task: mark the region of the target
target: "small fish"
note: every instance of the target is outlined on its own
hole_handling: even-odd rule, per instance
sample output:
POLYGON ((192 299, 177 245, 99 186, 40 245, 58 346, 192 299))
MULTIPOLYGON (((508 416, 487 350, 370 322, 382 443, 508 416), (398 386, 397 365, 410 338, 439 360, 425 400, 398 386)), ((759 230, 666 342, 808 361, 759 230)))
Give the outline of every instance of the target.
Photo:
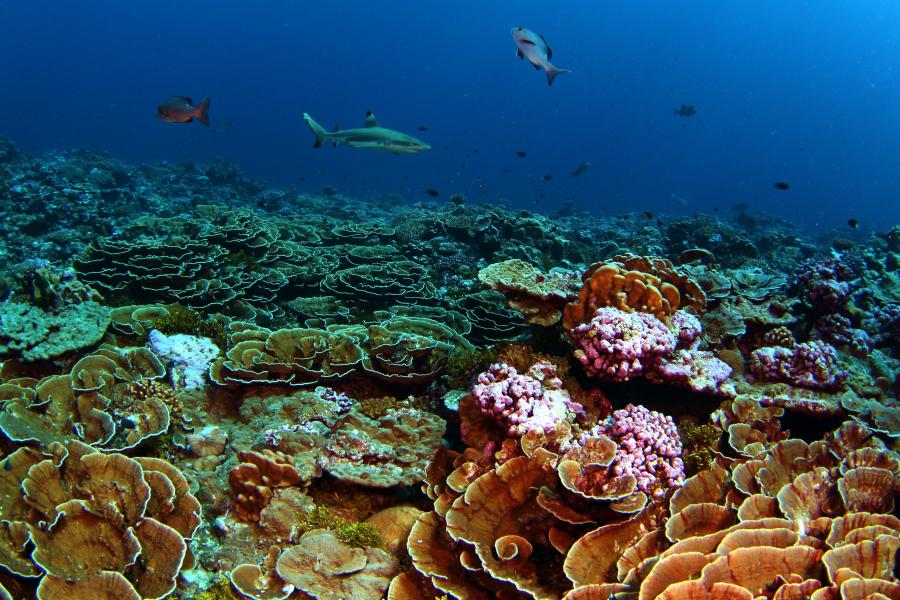
POLYGON ((542 176, 542 179, 545 181, 551 181, 553 178, 553 176, 549 174, 546 174, 542 176))
POLYGON ((361 128, 342 130, 336 127, 334 131, 328 132, 307 113, 303 113, 303 117, 316 139, 313 147, 318 148, 325 142, 331 142, 333 146, 344 145, 356 148, 385 151, 394 154, 412 154, 430 150, 431 146, 420 140, 407 134, 380 126, 373 113, 369 110, 366 114, 365 126, 361 128))
POLYGON ((439 196, 440 192, 438 190, 431 188, 425 190, 425 193, 432 197, 436 197, 439 196))
POLYGON ((857 220, 853 218, 852 218, 848 220, 848 225, 849 225, 851 229, 856 230, 859 224, 857 220))
POLYGON ((673 110, 674 116, 686 117, 690 117, 696 115, 696 107, 689 105, 683 104, 678 108, 673 110))
POLYGON ((778 181, 780 182, 775 182, 773 185, 774 188, 780 190, 787 190, 791 187, 788 183, 778 181))
POLYGON ((195 105, 191 98, 183 96, 174 96, 162 104, 157 107, 158 116, 161 121, 168 123, 187 123, 192 122, 195 118, 208 128, 209 122, 208 114, 210 102, 210 97, 204 98, 200 103, 195 105))
POLYGON ((570 175, 574 177, 578 177, 587 171, 590 167, 590 163, 587 161, 583 161, 572 171, 570 175))
POLYGON ((517 157, 523 158, 527 157, 527 153, 524 151, 517 151, 516 154, 517 157))
POLYGON ((653 212, 649 211, 643 211, 642 213, 645 218, 649 220, 650 219, 651 219, 655 216, 653 212))
POLYGON ((517 56, 521 59, 527 58, 534 68, 539 70, 543 69, 547 75, 548 86, 552 85, 557 75, 569 72, 569 69, 560 68, 549 63, 553 55, 552 50, 542 36, 522 27, 512 28, 512 37, 517 48, 517 56))
POLYGON ((426 126, 418 126, 417 129, 418 131, 423 132, 428 131, 429 128, 426 126))

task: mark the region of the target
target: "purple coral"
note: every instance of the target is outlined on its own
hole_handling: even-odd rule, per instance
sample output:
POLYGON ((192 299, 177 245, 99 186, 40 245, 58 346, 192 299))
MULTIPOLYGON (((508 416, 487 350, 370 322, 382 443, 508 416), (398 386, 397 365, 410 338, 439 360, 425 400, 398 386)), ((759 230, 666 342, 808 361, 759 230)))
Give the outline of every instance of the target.
POLYGON ((583 437, 594 437, 600 434, 607 436, 617 443, 616 455, 609 467, 609 477, 618 477, 632 475, 637 479, 637 489, 657 497, 663 496, 667 490, 680 486, 684 480, 684 464, 681 457, 682 447, 680 436, 672 418, 644 407, 630 404, 623 409, 614 411, 606 422, 594 428, 583 437))
POLYGON ((758 378, 769 381, 784 381, 792 385, 814 389, 840 389, 847 374, 839 368, 836 349, 819 339, 797 345, 793 348, 774 346, 760 348, 752 352, 750 362, 750 369, 758 378))
POLYGON ((526 374, 519 374, 516 369, 504 363, 494 363, 487 371, 480 374, 472 390, 473 398, 481 411, 494 419, 505 428, 510 437, 522 436, 533 429, 549 433, 562 421, 575 415, 583 414, 584 410, 580 404, 571 401, 569 394, 562 387, 562 382, 557 376, 555 366, 545 361, 539 361, 532 366, 526 374))
POLYGON ((831 314, 818 319, 815 324, 815 335, 822 340, 834 345, 844 347, 853 354, 860 357, 867 357, 874 344, 874 340, 865 330, 853 327, 849 319, 841 314, 831 314))
POLYGON ((797 286, 801 289, 807 301, 815 313, 822 314, 836 312, 842 308, 850 299, 855 287, 856 276, 851 266, 837 259, 831 259, 820 261, 807 261, 801 265, 795 281, 797 286))
POLYGON ((702 331, 702 327, 700 319, 694 315, 682 310, 676 310, 669 319, 670 328, 674 330, 677 336, 677 345, 679 349, 695 350, 699 347, 702 331))
POLYGON ((734 394, 733 386, 725 385, 732 374, 733 370, 729 365, 708 351, 692 350, 679 350, 671 355, 660 357, 646 373, 647 379, 652 382, 686 387, 691 390, 698 393, 718 395, 731 398, 734 394))
POLYGON ((625 381, 644 372, 656 358, 668 354, 676 347, 676 336, 658 319, 652 315, 640 312, 629 313, 613 307, 604 307, 596 310, 591 320, 570 330, 567 335, 575 346, 574 355, 582 364, 588 374, 602 380, 613 381, 625 381))

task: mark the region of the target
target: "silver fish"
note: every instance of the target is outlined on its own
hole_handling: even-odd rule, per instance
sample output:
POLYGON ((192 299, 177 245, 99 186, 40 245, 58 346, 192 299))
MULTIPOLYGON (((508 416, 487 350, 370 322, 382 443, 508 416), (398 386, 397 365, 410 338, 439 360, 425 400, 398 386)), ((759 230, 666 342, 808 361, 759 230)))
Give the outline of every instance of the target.
POLYGON ((552 50, 542 36, 522 27, 512 28, 512 36, 517 48, 517 56, 521 59, 526 59, 538 70, 543 69, 547 75, 548 86, 552 85, 557 75, 568 72, 570 70, 554 66, 550 61, 553 55, 552 50))

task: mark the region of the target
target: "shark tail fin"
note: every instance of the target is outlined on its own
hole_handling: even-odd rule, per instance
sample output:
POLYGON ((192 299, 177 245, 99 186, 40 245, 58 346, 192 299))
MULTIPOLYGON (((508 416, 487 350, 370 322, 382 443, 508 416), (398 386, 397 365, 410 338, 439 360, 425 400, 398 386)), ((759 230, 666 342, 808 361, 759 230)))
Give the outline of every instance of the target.
POLYGON ((314 149, 320 147, 323 143, 327 134, 324 128, 307 113, 303 113, 303 117, 316 139, 315 143, 313 145, 314 149))
POLYGON ((561 74, 570 72, 569 69, 562 68, 551 65, 550 64, 547 70, 547 76, 548 86, 552 86, 553 83, 556 77, 561 74))

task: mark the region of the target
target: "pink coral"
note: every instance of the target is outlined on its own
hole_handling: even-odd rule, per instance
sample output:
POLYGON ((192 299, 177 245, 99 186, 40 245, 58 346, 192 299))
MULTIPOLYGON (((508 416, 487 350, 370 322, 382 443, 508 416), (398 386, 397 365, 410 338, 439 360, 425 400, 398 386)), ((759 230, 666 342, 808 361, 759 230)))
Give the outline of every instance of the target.
POLYGON ((656 358, 668 354, 676 347, 676 336, 654 315, 640 312, 629 313, 612 307, 603 307, 596 310, 591 320, 570 330, 567 335, 576 347, 574 355, 582 364, 588 374, 602 380, 613 381, 626 381, 642 373, 656 358))
POLYGON ((700 319, 694 315, 682 310, 678 310, 673 313, 669 320, 670 328, 674 330, 677 336, 677 345, 679 349, 695 350, 699 347, 702 331, 702 327, 700 319))
POLYGON ((814 389, 840 389, 847 374, 839 368, 836 349, 820 340, 815 340, 797 345, 793 348, 774 346, 760 348, 752 352, 750 360, 750 369, 758 378, 769 381, 784 381, 792 385, 814 389))
POLYGON ((609 478, 633 475, 637 480, 637 489, 657 497, 664 495, 667 490, 680 486, 684 480, 684 464, 681 457, 682 445, 677 428, 671 417, 649 410, 645 407, 629 404, 623 409, 614 411, 609 419, 581 437, 585 440, 601 434, 610 437, 617 445, 616 455, 609 467, 609 478))
POLYGON ((504 363, 494 363, 487 371, 480 374, 471 392, 476 404, 483 413, 493 418, 506 429, 508 435, 512 437, 521 436, 532 430, 550 432, 562 421, 584 412, 582 405, 572 401, 557 375, 555 366, 546 361, 538 361, 524 374, 519 374, 516 369, 504 363))
POLYGON ((682 387, 686 387, 695 392, 730 397, 734 396, 733 386, 725 384, 733 372, 731 367, 708 351, 692 350, 679 350, 672 354, 658 358, 646 374, 648 380, 655 383, 663 383, 682 387))

